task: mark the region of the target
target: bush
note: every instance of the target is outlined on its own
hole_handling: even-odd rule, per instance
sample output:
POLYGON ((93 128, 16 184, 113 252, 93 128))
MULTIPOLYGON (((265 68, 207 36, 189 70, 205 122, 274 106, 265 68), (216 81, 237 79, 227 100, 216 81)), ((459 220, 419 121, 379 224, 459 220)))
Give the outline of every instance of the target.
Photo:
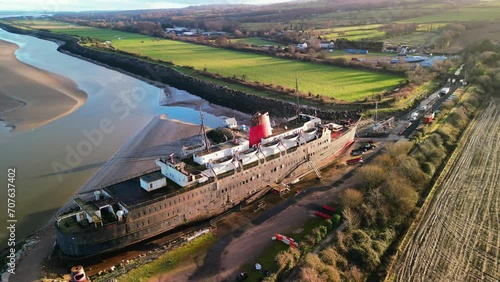
POLYGON ((341 218, 339 214, 334 214, 332 217, 331 221, 334 227, 335 227, 339 226, 341 219, 341 218))
POLYGON ((369 190, 372 189, 379 187, 384 181, 386 177, 387 171, 383 168, 379 166, 375 165, 366 165, 361 167, 356 171, 356 175, 364 185, 364 188, 369 190))
POLYGON ((431 176, 434 175, 436 169, 434 165, 435 164, 433 164, 429 162, 425 162, 423 163, 422 163, 421 167, 424 172, 431 176))
POLYGON ((353 208, 358 207, 363 201, 363 193, 355 189, 351 188, 347 188, 342 192, 341 197, 341 202, 344 207, 348 207, 353 208))
POLYGON ((339 256, 339 255, 336 250, 332 247, 329 247, 320 252, 320 257, 321 259, 325 264, 334 266, 336 265, 336 261, 339 256))
POLYGON ((360 266, 370 272, 376 269, 376 268, 380 263, 380 259, 377 253, 369 246, 353 246, 348 252, 348 257, 351 258, 354 263, 360 266))
MULTIPOLYGON (((327 229, 327 230, 331 230, 333 227, 334 226, 332 221, 331 219, 327 219, 326 221, 325 219, 325 225, 327 229)), ((340 221, 340 218, 339 219, 340 221)))
POLYGON ((363 230, 359 230, 359 229, 352 232, 352 238, 355 244, 360 245, 369 245, 371 241, 371 240, 370 236, 366 234, 363 230))

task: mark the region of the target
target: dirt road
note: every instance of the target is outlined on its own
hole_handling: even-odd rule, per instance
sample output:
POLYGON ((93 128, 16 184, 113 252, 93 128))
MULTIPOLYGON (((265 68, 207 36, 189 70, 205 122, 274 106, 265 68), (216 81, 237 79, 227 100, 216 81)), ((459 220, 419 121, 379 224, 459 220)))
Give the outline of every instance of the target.
POLYGON ((395 281, 500 281, 500 161, 500 100, 492 100, 488 106, 480 115, 456 160, 436 193, 432 202, 424 213, 423 218, 412 237, 408 246, 400 258, 395 268, 395 281))

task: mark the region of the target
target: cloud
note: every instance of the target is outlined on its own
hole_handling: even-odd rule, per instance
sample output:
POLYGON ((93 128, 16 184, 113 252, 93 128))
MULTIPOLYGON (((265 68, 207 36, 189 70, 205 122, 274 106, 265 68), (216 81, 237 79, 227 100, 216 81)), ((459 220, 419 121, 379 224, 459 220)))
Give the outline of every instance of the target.
POLYGON ((285 2, 290 0, 166 0, 147 0, 143 1, 139 0, 19 0, 15 1, 9 0, 0 0, 0 11, 43 11, 47 12, 68 11, 103 10, 120 10, 143 9, 174 8, 181 8, 189 6, 198 5, 223 4, 254 4, 258 5, 285 2))

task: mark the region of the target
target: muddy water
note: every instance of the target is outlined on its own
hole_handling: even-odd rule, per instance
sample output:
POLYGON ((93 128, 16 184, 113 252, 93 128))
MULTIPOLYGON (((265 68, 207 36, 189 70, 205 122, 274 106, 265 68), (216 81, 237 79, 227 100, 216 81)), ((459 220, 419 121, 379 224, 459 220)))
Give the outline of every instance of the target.
MULTIPOLYGON (((184 107, 165 107, 159 105, 160 95, 164 90, 136 79, 105 68, 58 52, 56 43, 28 36, 13 34, 0 29, 0 39, 15 43, 20 47, 15 54, 20 61, 51 72, 67 77, 75 82, 88 96, 86 103, 74 113, 41 127, 26 132, 10 132, 4 123, 0 123, 0 182, 3 187, 0 192, 0 226, 7 224, 7 168, 16 168, 15 180, 16 192, 15 200, 16 239, 21 240, 48 222, 50 218, 116 151, 145 126, 154 116, 165 114, 172 119, 199 124, 199 112, 193 109, 184 107)), ((212 128, 221 124, 222 118, 205 113, 205 123, 212 128)), ((179 100, 183 97, 191 101, 195 100, 191 94, 171 88, 170 92, 179 100)), ((0 230, 0 250, 7 247, 6 230, 3 226, 0 230)))

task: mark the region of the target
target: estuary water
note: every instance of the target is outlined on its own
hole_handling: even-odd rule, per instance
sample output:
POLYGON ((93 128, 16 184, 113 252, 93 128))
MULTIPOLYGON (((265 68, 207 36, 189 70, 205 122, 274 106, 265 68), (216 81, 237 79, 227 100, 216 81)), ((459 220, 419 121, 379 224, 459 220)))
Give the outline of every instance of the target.
MULTIPOLYGON (((0 29, 0 39, 17 44, 20 48, 15 52, 18 60, 38 68, 64 76, 74 81, 80 89, 86 92, 88 96, 86 103, 75 112, 43 126, 27 131, 11 131, 0 121, 0 182, 3 187, 0 191, 0 226, 7 225, 7 174, 8 168, 16 168, 15 181, 16 191, 15 202, 16 238, 18 242, 47 223, 53 214, 69 200, 76 191, 117 151, 132 137, 140 131, 155 116, 166 114, 168 118, 196 124, 200 123, 199 111, 184 107, 168 107, 159 105, 160 95, 164 90, 123 74, 59 52, 56 43, 29 36, 14 34, 0 29), (80 142, 84 140, 89 141, 89 132, 101 130, 103 138, 97 142, 80 142), (53 164, 65 164, 71 168, 62 178, 53 164), (68 160, 68 154, 72 151, 80 149, 84 152, 79 159, 68 160), (79 144, 87 144, 86 148, 78 148, 79 144)), ((205 124, 213 128, 222 124, 222 118, 205 113, 205 124)), ((7 230, 4 226, 0 230, 0 250, 7 247, 7 230)), ((189 95, 189 93, 170 88, 171 95, 189 95)))

